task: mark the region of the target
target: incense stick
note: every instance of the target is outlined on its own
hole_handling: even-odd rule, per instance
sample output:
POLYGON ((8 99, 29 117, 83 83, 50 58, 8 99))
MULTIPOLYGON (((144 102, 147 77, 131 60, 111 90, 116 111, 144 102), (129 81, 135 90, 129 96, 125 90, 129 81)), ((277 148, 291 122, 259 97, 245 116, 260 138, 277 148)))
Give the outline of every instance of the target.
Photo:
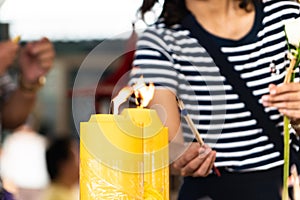
POLYGON ((205 145, 204 144, 204 142, 199 133, 193 122, 184 106, 183 102, 181 102, 183 101, 179 99, 178 100, 177 99, 178 105, 182 113, 190 128, 196 139, 200 145, 201 146, 205 145))
MULTIPOLYGON (((200 145, 200 147, 204 145, 204 142, 198 130, 195 126, 195 125, 189 115, 186 109, 185 108, 183 101, 178 98, 177 97, 177 102, 179 109, 180 107, 181 112, 183 115, 189 126, 197 141, 200 145)), ((215 174, 219 177, 221 176, 221 174, 219 170, 213 164, 213 170, 215 174)))
POLYGON ((16 43, 20 43, 19 42, 21 38, 21 36, 19 35, 12 39, 12 42, 16 43))

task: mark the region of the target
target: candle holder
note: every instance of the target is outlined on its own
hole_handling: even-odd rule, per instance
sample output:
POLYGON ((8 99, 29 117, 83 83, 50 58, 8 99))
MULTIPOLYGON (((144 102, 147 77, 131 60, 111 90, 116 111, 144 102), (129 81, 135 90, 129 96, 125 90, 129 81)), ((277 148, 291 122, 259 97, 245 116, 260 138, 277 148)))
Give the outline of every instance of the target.
MULTIPOLYGON (((137 200, 142 199, 169 200, 169 168, 168 139, 168 129, 164 127, 155 110, 143 108, 148 100, 144 99, 144 92, 154 92, 154 88, 148 87, 144 84, 139 83, 132 88, 127 88, 119 92, 120 96, 113 99, 112 103, 114 112, 111 114, 93 114, 88 122, 81 122, 80 127, 80 197, 85 200, 108 199, 137 200), (127 99, 133 93, 140 98, 138 101, 141 104, 136 108, 126 108, 119 115, 119 106, 124 102, 123 98, 127 99)), ((153 94, 148 94, 145 96, 153 96, 153 94)))

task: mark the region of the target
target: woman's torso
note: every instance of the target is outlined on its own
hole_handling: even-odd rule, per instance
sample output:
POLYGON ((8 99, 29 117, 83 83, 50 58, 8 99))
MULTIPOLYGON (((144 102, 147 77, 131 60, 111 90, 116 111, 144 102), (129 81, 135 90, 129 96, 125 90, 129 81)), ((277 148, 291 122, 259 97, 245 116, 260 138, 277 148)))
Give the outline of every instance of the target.
MULTIPOLYGON (((135 70, 135 77, 144 76, 145 81, 154 82, 157 87, 167 88, 175 92, 178 97, 182 99, 189 113, 205 142, 217 151, 216 167, 223 166, 232 171, 247 171, 272 168, 282 164, 280 153, 275 151, 269 139, 257 125, 257 123, 226 79, 220 72, 205 49, 197 43, 196 38, 190 37, 190 33, 179 25, 175 25, 171 29, 164 27, 164 23, 158 23, 143 34, 138 43, 134 65, 139 66, 139 70, 135 70)), ((255 23, 250 32, 239 40, 233 40, 212 36, 221 47, 221 51, 227 55, 230 62, 234 65, 236 70, 254 95, 259 97, 268 93, 268 87, 270 83, 278 84, 282 83, 288 61, 284 58, 287 50, 283 27, 285 19, 299 17, 299 5, 290 1, 272 1, 264 1, 261 8, 256 6, 257 11, 255 23), (276 66, 275 73, 271 73, 272 66, 276 66)), ((276 109, 269 108, 265 110, 282 131, 282 117, 276 109)), ((193 135, 183 119, 182 124, 184 137, 188 141, 193 140, 193 135)))

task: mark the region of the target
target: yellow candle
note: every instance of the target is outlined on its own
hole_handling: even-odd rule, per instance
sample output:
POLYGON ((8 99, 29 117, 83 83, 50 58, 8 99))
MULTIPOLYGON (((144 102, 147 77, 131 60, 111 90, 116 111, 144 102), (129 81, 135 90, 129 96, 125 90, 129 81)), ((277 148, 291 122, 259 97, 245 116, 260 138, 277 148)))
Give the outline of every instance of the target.
POLYGON ((98 199, 122 199, 126 200, 151 199, 169 199, 168 142, 168 130, 162 124, 155 110, 136 108, 125 109, 120 115, 101 114, 92 115, 89 122, 81 122, 80 139, 80 193, 81 199, 87 200, 98 199))

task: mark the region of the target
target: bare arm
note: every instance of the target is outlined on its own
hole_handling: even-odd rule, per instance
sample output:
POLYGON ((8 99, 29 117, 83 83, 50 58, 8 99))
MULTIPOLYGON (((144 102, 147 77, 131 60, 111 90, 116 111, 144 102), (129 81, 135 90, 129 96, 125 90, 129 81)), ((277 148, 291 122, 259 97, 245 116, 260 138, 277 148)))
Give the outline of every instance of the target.
POLYGON ((183 144, 184 142, 181 131, 180 126, 180 118, 178 110, 178 108, 175 95, 170 91, 165 89, 156 89, 152 100, 150 103, 149 107, 150 107, 156 110, 165 126, 168 127, 169 131, 169 141, 177 142, 183 144))
POLYGON ((25 122, 34 105, 36 97, 36 93, 35 92, 31 92, 20 90, 22 89, 16 89, 9 98, 4 105, 3 110, 2 117, 3 127, 5 128, 12 129, 17 127, 25 122))

